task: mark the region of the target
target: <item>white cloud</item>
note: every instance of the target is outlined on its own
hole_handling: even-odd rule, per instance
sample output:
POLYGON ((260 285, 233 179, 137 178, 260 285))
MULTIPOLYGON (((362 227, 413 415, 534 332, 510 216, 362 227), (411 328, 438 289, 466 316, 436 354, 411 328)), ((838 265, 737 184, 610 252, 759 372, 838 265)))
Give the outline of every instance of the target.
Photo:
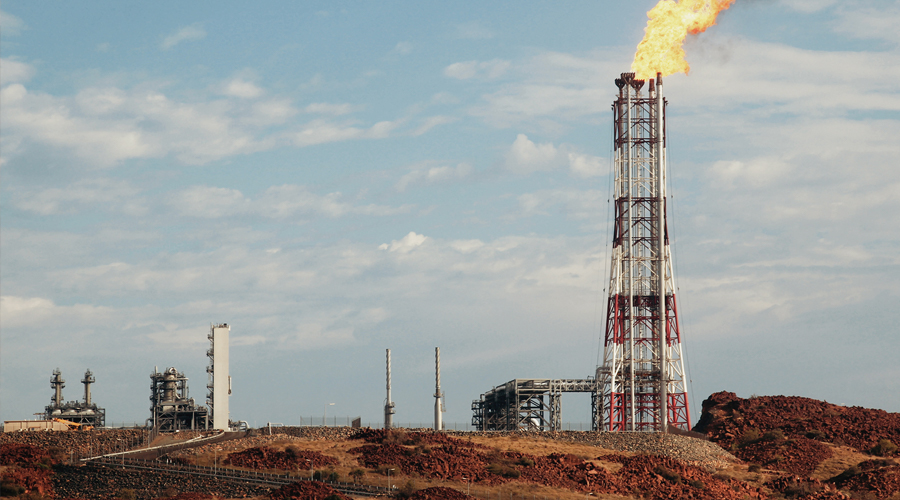
POLYGON ((200 24, 194 24, 192 25, 183 27, 173 34, 164 37, 160 45, 163 50, 168 50, 182 42, 187 41, 199 40, 205 38, 207 33, 200 24))
POLYGON ((598 157, 570 152, 567 156, 569 164, 570 172, 577 177, 586 178, 601 176, 607 174, 607 168, 604 167, 602 160, 598 157))
POLYGON ((462 253, 470 253, 475 251, 485 246, 483 241, 476 239, 471 240, 458 240, 449 242, 450 247, 462 253))
POLYGON ((600 176, 606 173, 600 158, 572 151, 571 146, 563 144, 558 148, 551 143, 536 143, 532 141, 524 134, 518 134, 516 139, 505 154, 504 165, 507 170, 518 174, 527 175, 541 171, 551 171, 564 166, 568 166, 571 174, 579 178, 586 178, 600 176))
POLYGON ((433 116, 426 118, 422 124, 416 129, 412 133, 413 136, 418 136, 423 134, 432 129, 433 127, 450 123, 457 121, 457 119, 453 117, 437 115, 439 116, 433 116))
POLYGON ((711 166, 710 173, 719 182, 719 186, 734 189, 759 188, 768 186, 789 176, 792 168, 790 164, 778 158, 755 158, 748 162, 735 160, 729 161, 717 161, 711 166))
POLYGON ((18 209, 32 212, 43 215, 52 215, 64 213, 74 213, 84 208, 104 206, 108 210, 131 215, 139 215, 146 212, 145 201, 139 198, 140 190, 134 187, 126 181, 103 178, 80 180, 63 188, 50 188, 17 193, 14 197, 14 204, 18 209))
POLYGON ((210 218, 216 218, 249 212, 251 208, 251 201, 246 199, 240 191, 232 189, 206 186, 195 186, 175 193, 169 202, 184 215, 195 217, 210 218))
POLYGON ((408 253, 425 243, 428 237, 418 234, 414 232, 410 232, 400 240, 393 240, 389 246, 386 242, 377 248, 384 250, 387 250, 391 252, 408 253))
POLYGON ((374 139, 387 137, 397 126, 397 122, 385 121, 376 123, 367 129, 348 125, 340 125, 321 120, 315 120, 304 125, 300 131, 293 134, 293 143, 300 147, 333 142, 344 141, 354 139, 374 139))
POLYGON ((22 30, 27 28, 24 22, 16 16, 0 10, 0 30, 4 36, 16 36, 20 35, 22 30))
POLYGON ((263 90, 251 82, 238 78, 230 80, 224 84, 222 92, 225 95, 243 98, 255 98, 260 96, 263 94, 263 90))
POLYGON ((414 167, 397 182, 396 189, 401 192, 406 190, 410 185, 419 184, 433 184, 459 180, 467 177, 472 171, 471 165, 467 163, 460 163, 454 167, 445 165, 432 166, 431 162, 414 167))
POLYGON ((516 139, 507 152, 505 156, 505 165, 507 169, 513 172, 526 175, 534 172, 552 170, 558 167, 560 163, 557 148, 551 143, 534 144, 525 134, 518 134, 516 139))
POLYGON ((25 297, 5 295, 0 297, 0 316, 2 316, 4 329, 8 329, 34 325, 67 324, 72 328, 107 320, 114 315, 114 310, 107 307, 99 307, 88 304, 77 304, 69 306, 59 306, 49 299, 38 297, 25 297))
POLYGON ((543 215, 549 215, 552 208, 558 210, 567 218, 577 220, 586 220, 593 221, 596 226, 606 214, 606 205, 607 195, 598 190, 558 189, 553 190, 542 190, 530 193, 524 193, 518 197, 520 208, 524 216, 543 215))
POLYGON ((795 10, 806 13, 810 13, 822 10, 836 4, 838 0, 781 0, 782 3, 795 10))
POLYGON ((453 63, 446 67, 443 72, 445 76, 452 78, 463 80, 471 79, 477 77, 491 80, 501 77, 510 68, 511 64, 509 61, 497 59, 481 62, 477 61, 470 61, 453 63))
POLYGON ((875 8, 870 5, 842 5, 838 17, 837 32, 850 35, 857 38, 868 39, 880 39, 895 43, 900 43, 900 34, 896 28, 900 23, 900 6, 895 2, 891 5, 885 5, 880 8, 875 8))
MULTIPOLYGON (((291 143, 299 147, 345 140, 387 138, 400 122, 380 121, 365 129, 350 123, 335 123, 320 119, 294 126, 287 121, 298 113, 288 99, 276 98, 246 104, 239 100, 217 100, 206 102, 177 102, 158 91, 142 88, 129 91, 113 87, 91 87, 83 89, 73 98, 61 98, 29 91, 21 83, 11 83, 0 90, 4 105, 4 138, 7 156, 34 147, 49 146, 71 152, 94 167, 110 167, 129 159, 174 156, 185 164, 202 164, 225 157, 256 152, 291 143), (265 130, 272 125, 283 125, 287 130, 265 130)), ((231 93, 246 98, 261 95, 262 91, 246 81, 229 87, 231 93)), ((318 104, 307 107, 309 111, 336 114, 349 112, 350 106, 318 104)), ((20 69, 18 76, 27 76, 27 70, 13 62, 11 67, 20 69)))
POLYGON ((269 187, 256 200, 252 200, 236 189, 205 186, 196 186, 177 192, 171 196, 169 203, 179 214, 190 217, 217 218, 239 215, 252 215, 280 219, 302 215, 316 214, 336 218, 350 215, 385 216, 408 212, 412 207, 407 205, 395 208, 381 205, 355 205, 344 200, 340 191, 322 195, 311 192, 307 187, 296 185, 282 185, 269 187))
POLYGON ((26 63, 21 62, 14 59, 6 58, 0 58, 0 84, 17 83, 24 83, 31 79, 35 72, 34 67, 26 63))

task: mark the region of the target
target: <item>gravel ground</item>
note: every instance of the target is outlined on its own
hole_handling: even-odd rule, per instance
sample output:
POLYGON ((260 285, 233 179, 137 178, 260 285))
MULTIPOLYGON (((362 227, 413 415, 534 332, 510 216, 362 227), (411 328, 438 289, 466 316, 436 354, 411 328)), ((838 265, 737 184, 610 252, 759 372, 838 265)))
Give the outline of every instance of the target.
POLYGON ((680 460, 709 469, 715 469, 725 467, 741 461, 714 443, 701 439, 671 434, 636 432, 592 432, 570 431, 548 432, 527 431, 511 432, 464 432, 454 431, 446 434, 460 437, 473 436, 515 436, 528 439, 546 439, 593 445, 606 449, 664 456, 680 460))
MULTIPOLYGON (((598 446, 605 449, 664 456, 681 460, 708 470, 723 468, 740 461, 719 446, 709 441, 680 435, 636 432, 589 432, 575 431, 541 432, 534 431, 500 432, 445 431, 447 435, 464 438, 478 436, 482 437, 515 436, 525 439, 545 439, 598 446)), ((268 429, 260 429, 258 436, 217 444, 212 444, 197 448, 184 450, 173 454, 173 456, 190 456, 210 452, 214 449, 225 452, 236 451, 251 447, 265 446, 276 441, 332 440, 345 440, 353 436, 359 430, 347 427, 279 427, 272 429, 273 435, 267 435, 268 429)), ((434 432, 428 429, 405 429, 416 432, 434 432)))

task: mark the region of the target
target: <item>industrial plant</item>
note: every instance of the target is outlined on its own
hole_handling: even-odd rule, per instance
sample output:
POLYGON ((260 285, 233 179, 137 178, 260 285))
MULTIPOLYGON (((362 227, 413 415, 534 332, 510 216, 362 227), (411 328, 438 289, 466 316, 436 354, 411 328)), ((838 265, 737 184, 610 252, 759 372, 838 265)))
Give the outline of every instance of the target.
POLYGON ((84 426, 89 427, 101 427, 105 425, 105 409, 97 406, 91 399, 91 385, 96 381, 92 372, 88 368, 81 382, 84 386, 84 400, 65 402, 61 391, 65 386, 65 381, 62 377, 61 372, 58 368, 52 371, 51 384, 54 393, 51 399, 51 404, 46 407, 43 416, 45 421, 65 421, 76 427, 84 426))
MULTIPOLYGON (((661 74, 650 80, 637 79, 635 73, 623 73, 615 81, 619 93, 612 105, 614 132, 614 217, 602 362, 591 376, 581 379, 551 378, 516 378, 482 393, 471 405, 473 427, 480 431, 562 431, 562 393, 588 393, 591 398, 591 429, 595 431, 630 431, 665 432, 671 428, 689 430, 690 421, 666 211, 666 105, 661 74)), ((174 432, 184 430, 228 430, 235 427, 230 419, 229 324, 210 324, 205 406, 190 398, 187 375, 173 367, 150 373, 150 416, 145 424, 155 432, 174 432)), ((85 386, 84 402, 63 402, 62 392, 65 382, 57 368, 50 382, 55 394, 43 413, 45 420, 61 419, 73 426, 104 427, 106 411, 91 402, 90 386, 95 380, 89 369, 82 382, 85 386)), ((440 348, 435 348, 434 430, 443 430, 444 394, 441 388, 440 348)), ((393 428, 396 409, 391 394, 391 349, 386 349, 386 396, 384 404, 384 429, 393 428)))

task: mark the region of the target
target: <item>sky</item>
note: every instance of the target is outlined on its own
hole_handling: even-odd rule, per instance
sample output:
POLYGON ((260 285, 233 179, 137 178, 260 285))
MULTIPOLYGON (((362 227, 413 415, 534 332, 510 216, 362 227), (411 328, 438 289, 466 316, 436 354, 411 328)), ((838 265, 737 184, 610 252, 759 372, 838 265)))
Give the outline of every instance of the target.
MULTIPOLYGON (((385 349, 392 349, 395 423, 429 423, 434 411, 434 347, 440 347, 446 423, 464 426, 479 395, 513 378, 583 378, 593 375, 602 347, 610 242, 611 106, 617 91, 613 80, 629 68, 654 1, 330 2, 39 2, 8 0, 2 4, 0 54, 0 419, 29 419, 51 402, 50 373, 58 367, 67 381, 65 400, 81 400, 84 370, 94 372, 93 401, 107 409, 107 423, 144 422, 149 416, 150 372, 172 366, 185 373, 197 403, 205 402, 210 323, 231 324, 232 420, 308 425, 324 415, 381 423, 385 394, 385 349)), ((711 29, 684 44, 691 73, 667 76, 669 216, 693 423, 706 396, 721 390, 750 395, 791 395, 900 413, 900 217, 900 1, 738 0, 711 29)), ((589 397, 564 396, 563 422, 590 422, 589 397)))

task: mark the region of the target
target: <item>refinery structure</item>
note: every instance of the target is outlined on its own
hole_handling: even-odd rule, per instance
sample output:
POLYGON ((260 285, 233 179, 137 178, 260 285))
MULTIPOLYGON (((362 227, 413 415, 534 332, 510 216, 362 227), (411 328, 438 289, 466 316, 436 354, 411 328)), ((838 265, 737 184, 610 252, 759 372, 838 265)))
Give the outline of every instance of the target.
POLYGON ((81 382, 84 386, 84 400, 67 402, 63 400, 62 390, 65 386, 65 381, 62 377, 61 372, 58 368, 52 371, 51 386, 54 392, 51 398, 51 404, 46 407, 43 416, 45 421, 62 420, 78 426, 101 427, 105 425, 105 409, 99 407, 92 402, 90 386, 96 381, 92 372, 88 368, 81 382))
POLYGON ((688 403, 666 214, 666 105, 661 74, 647 81, 635 78, 635 73, 623 73, 615 81, 619 93, 613 104, 615 161, 615 184, 613 198, 615 212, 604 339, 604 356, 593 377, 582 379, 515 379, 485 393, 472 403, 472 424, 479 430, 561 430, 561 394, 565 392, 590 392, 592 404, 592 430, 664 432, 671 427, 686 430, 690 428, 688 403))
POLYGON ((634 73, 624 73, 615 82, 620 92, 613 106, 614 119, 615 177, 614 200, 615 213, 603 363, 596 372, 602 400, 602 430, 619 431, 665 431, 669 425, 686 430, 690 427, 673 273, 666 219, 666 106, 661 75, 647 81, 636 79, 634 73), (647 93, 641 93, 646 82, 647 93))

